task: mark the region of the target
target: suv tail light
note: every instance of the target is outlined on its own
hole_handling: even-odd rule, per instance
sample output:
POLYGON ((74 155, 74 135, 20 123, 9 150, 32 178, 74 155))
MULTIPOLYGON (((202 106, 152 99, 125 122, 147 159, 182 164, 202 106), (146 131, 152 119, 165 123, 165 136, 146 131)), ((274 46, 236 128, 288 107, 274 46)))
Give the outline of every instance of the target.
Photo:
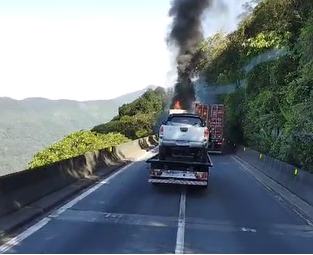
POLYGON ((209 131, 210 130, 206 129, 204 131, 204 137, 208 137, 209 135, 209 131))
POLYGON ((163 136, 163 131, 164 129, 162 124, 159 130, 159 136, 163 136))

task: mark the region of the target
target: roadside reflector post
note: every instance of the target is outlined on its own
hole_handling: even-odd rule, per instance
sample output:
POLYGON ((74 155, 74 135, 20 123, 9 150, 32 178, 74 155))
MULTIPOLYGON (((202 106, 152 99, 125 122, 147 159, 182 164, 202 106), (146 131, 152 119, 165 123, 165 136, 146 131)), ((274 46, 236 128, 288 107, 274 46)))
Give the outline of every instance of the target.
POLYGON ((109 151, 112 152, 113 150, 113 148, 111 147, 109 147, 109 151))
POLYGON ((246 151, 246 147, 244 147, 243 150, 246 151))
POLYGON ((262 159, 263 158, 263 154, 259 154, 259 158, 262 159))
POLYGON ((294 174, 295 176, 298 175, 298 171, 297 167, 294 171, 294 174))

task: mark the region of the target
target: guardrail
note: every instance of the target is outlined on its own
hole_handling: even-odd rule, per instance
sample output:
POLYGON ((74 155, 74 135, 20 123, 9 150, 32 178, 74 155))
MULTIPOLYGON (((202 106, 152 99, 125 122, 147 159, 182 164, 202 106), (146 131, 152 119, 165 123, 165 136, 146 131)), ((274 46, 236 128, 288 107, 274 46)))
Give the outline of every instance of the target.
POLYGON ((236 155, 244 160, 274 180, 278 183, 283 186, 309 204, 313 206, 313 174, 307 171, 305 171, 285 162, 279 160, 272 157, 251 149, 240 145, 236 151, 236 155))
MULTIPOLYGON (((88 152, 83 155, 53 163, 49 165, 26 170, 0 177, 0 223, 1 219, 27 208, 37 209, 37 213, 45 209, 33 206, 31 204, 66 187, 83 180, 84 184, 72 189, 71 196, 93 183, 101 177, 108 175, 113 171, 139 157, 143 152, 148 150, 157 144, 157 140, 155 136, 150 136, 139 139, 113 147, 93 152, 88 152)), ((0 225, 0 233, 5 232, 0 225)))

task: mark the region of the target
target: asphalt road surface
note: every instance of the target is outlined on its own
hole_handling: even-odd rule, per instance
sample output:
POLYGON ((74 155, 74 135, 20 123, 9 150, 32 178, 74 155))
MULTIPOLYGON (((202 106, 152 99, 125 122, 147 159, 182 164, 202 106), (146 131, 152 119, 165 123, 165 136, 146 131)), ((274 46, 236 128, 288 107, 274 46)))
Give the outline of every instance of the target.
POLYGON ((0 246, 0 251, 4 253, 111 253, 288 253, 313 253, 312 239, 313 233, 312 228, 308 225, 288 206, 283 202, 277 199, 271 192, 242 170, 240 164, 230 156, 217 156, 211 156, 214 164, 211 174, 210 187, 205 191, 175 187, 156 188, 147 182, 147 165, 144 161, 140 161, 124 169, 75 199, 22 233, 5 246, 0 246))

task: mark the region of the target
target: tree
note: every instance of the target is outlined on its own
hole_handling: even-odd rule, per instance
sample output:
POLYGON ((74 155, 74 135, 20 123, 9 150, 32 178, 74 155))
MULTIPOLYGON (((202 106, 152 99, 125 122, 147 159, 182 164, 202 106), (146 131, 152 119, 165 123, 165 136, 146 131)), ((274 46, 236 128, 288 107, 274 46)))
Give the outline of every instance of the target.
POLYGON ((229 139, 242 143, 281 159, 313 171, 313 71, 313 48, 312 44, 313 34, 313 2, 309 0, 263 0, 265 1, 248 2, 245 7, 246 13, 237 30, 225 36, 217 34, 206 41, 202 49, 206 52, 206 58, 203 63, 201 72, 206 78, 210 87, 213 82, 218 86, 228 83, 234 83, 238 80, 245 80, 246 88, 238 89, 233 93, 225 97, 226 113, 226 128, 225 132, 229 139), (262 55, 268 57, 271 61, 265 61, 254 64, 254 68, 247 72, 243 67, 253 62, 255 58, 262 55), (269 58, 276 51, 288 53, 275 58, 269 58), (253 6, 257 2, 257 6, 253 6))
POLYGON ((241 20, 245 19, 250 15, 252 14, 255 7, 262 1, 264 0, 252 0, 245 2, 242 6, 242 7, 244 11, 240 14, 237 17, 237 19, 241 20))
POLYGON ((154 133, 159 117, 165 109, 168 98, 167 94, 164 88, 158 87, 154 90, 148 90, 140 97, 131 103, 122 105, 119 109, 119 115, 112 119, 110 122, 96 126, 91 130, 102 134, 106 134, 112 132, 117 132, 123 134, 130 139, 135 139, 150 135, 154 133))

